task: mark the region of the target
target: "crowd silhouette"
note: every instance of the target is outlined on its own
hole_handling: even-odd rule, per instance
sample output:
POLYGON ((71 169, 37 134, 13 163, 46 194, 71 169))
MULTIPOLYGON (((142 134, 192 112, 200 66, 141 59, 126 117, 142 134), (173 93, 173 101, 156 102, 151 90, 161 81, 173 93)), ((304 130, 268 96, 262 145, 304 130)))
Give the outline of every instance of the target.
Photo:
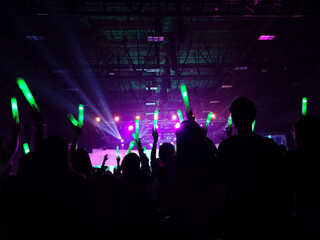
POLYGON ((153 142, 150 163, 142 148, 140 139, 134 140, 139 154, 129 153, 123 159, 117 158, 118 168, 112 173, 104 166, 108 158, 107 154, 101 168, 96 170, 92 167, 89 155, 84 149, 76 149, 76 144, 82 128, 75 126, 75 135, 70 148, 65 139, 60 136, 44 136, 42 114, 32 110, 32 116, 37 128, 35 135, 35 151, 25 155, 20 159, 17 174, 12 176, 11 160, 14 156, 19 142, 20 125, 14 122, 11 138, 6 146, 1 140, 0 150, 0 239, 116 239, 152 239, 157 240, 186 239, 221 240, 246 239, 320 239, 320 163, 318 150, 320 146, 320 118, 310 115, 302 116, 294 123, 293 131, 296 148, 292 151, 276 144, 273 140, 254 133, 251 128, 257 112, 255 104, 245 96, 234 100, 229 108, 236 131, 233 136, 228 128, 228 137, 220 143, 218 149, 195 120, 192 110, 187 113, 188 117, 176 131, 176 148, 170 143, 163 143, 160 147, 157 159, 158 134, 156 129, 152 130, 153 142), (195 164, 200 167, 195 169, 195 164))

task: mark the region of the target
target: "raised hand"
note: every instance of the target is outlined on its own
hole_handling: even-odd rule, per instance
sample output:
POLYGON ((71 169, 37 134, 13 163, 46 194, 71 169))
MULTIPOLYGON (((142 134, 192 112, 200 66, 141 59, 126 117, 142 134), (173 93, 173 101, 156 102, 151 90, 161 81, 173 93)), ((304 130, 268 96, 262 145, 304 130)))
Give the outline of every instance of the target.
POLYGON ((188 120, 193 120, 194 121, 195 120, 195 116, 191 108, 189 112, 188 111, 186 112, 188 120))
POLYGON ((158 140, 158 136, 159 138, 158 133, 156 129, 153 129, 152 132, 152 136, 154 140, 154 142, 157 142, 158 140))

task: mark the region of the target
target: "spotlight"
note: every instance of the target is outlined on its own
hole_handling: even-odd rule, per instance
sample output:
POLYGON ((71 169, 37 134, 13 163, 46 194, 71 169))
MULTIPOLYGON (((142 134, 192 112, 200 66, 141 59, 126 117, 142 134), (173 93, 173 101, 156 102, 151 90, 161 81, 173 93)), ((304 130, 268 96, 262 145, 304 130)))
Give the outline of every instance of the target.
POLYGON ((135 118, 136 119, 140 119, 140 116, 137 115, 135 118))
POLYGON ((176 123, 175 126, 176 129, 180 128, 180 123, 176 123))
POLYGON ((123 141, 125 140, 121 139, 121 143, 125 142, 123 141))
POLYGON ((177 116, 176 115, 172 115, 172 120, 176 120, 177 118, 177 116))
POLYGON ((100 117, 96 117, 95 120, 97 122, 101 122, 101 118, 100 117))
POLYGON ((114 120, 116 121, 114 122, 118 122, 120 120, 119 116, 115 116, 114 120))
POLYGON ((128 128, 129 131, 132 131, 134 127, 132 126, 134 125, 130 125, 128 128))
POLYGON ((213 114, 211 116, 212 119, 216 118, 216 116, 217 115, 213 114))

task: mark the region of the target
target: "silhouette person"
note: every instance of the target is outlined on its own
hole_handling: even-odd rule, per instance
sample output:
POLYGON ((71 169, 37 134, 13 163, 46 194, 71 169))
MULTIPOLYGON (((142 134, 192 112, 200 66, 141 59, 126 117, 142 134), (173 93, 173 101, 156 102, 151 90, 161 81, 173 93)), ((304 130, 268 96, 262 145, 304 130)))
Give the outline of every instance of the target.
POLYGON ((252 132, 252 124, 256 117, 257 110, 255 104, 249 99, 245 97, 241 97, 233 101, 230 107, 233 122, 238 133, 221 142, 219 146, 217 154, 218 156, 215 174, 217 185, 217 192, 218 198, 223 198, 222 204, 219 208, 223 209, 224 229, 225 239, 238 239, 244 237, 247 239, 271 239, 279 232, 279 225, 278 221, 281 210, 278 204, 279 191, 278 187, 279 183, 279 174, 281 163, 281 152, 277 144, 271 139, 266 138, 252 132))

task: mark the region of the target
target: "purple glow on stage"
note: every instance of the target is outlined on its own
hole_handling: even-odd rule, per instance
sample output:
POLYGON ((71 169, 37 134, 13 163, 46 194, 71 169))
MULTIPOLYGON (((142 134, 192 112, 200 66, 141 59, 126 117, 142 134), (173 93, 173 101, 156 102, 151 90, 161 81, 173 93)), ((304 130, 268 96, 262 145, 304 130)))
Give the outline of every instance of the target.
POLYGON ((130 125, 128 128, 129 131, 132 131, 134 127, 132 126, 134 125, 130 125))
POLYGON ((266 41, 270 40, 269 41, 274 39, 275 37, 275 35, 259 35, 261 36, 257 39, 263 41, 268 40, 266 41))
POLYGON ((180 128, 180 123, 176 123, 175 126, 176 129, 180 128))

